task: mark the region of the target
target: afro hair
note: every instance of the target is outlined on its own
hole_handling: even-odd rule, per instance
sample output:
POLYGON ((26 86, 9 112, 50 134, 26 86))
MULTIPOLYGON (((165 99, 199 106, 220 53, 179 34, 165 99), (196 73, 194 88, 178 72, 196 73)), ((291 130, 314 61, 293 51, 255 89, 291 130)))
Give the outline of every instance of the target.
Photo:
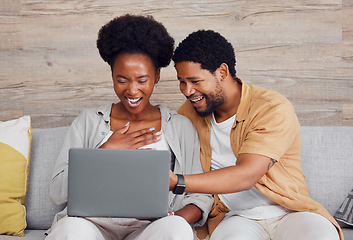
POLYGON ((143 53, 150 57, 153 62, 156 69, 168 66, 171 60, 174 48, 174 39, 170 36, 165 27, 151 16, 144 16, 128 14, 115 18, 102 27, 98 32, 97 47, 103 60, 109 64, 112 68, 117 55, 121 53, 143 53))
POLYGON ((222 63, 226 63, 228 65, 229 71, 233 79, 237 80, 235 67, 236 61, 233 47, 223 36, 218 33, 211 30, 199 30, 188 35, 178 46, 175 50, 173 58, 172 58, 175 64, 179 62, 185 61, 189 61, 197 63, 200 63, 202 68, 208 70, 213 73, 219 68, 222 63))

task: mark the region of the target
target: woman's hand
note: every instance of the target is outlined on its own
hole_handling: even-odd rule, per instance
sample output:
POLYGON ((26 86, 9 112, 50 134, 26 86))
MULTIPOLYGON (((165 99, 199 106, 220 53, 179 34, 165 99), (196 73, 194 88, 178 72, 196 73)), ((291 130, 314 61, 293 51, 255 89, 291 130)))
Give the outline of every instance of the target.
POLYGON ((128 133, 127 132, 130 126, 128 123, 127 125, 120 129, 114 132, 111 136, 100 148, 126 149, 137 149, 143 146, 159 141, 161 133, 159 132, 154 132, 154 128, 147 129, 149 128, 142 129, 134 132, 128 133))
POLYGON ((200 208, 193 204, 189 204, 180 209, 173 214, 171 215, 177 215, 182 217, 190 224, 192 224, 199 220, 202 216, 202 211, 200 208))

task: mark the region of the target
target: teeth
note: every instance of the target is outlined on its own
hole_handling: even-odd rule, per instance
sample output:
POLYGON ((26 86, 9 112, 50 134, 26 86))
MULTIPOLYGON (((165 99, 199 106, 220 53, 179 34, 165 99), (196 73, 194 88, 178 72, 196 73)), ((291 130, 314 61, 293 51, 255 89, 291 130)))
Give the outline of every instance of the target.
POLYGON ((137 103, 141 98, 132 99, 128 98, 127 99, 128 101, 133 104, 137 103))
POLYGON ((204 98, 201 96, 199 97, 194 99, 190 99, 190 101, 195 103, 200 101, 204 98))

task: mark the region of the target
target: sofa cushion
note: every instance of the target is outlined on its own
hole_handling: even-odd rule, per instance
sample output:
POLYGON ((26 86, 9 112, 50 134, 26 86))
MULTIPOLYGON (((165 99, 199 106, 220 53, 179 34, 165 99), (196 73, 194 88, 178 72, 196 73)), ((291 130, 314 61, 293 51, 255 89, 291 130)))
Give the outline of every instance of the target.
POLYGON ((68 127, 57 127, 59 128, 37 129, 33 129, 32 147, 31 156, 31 162, 26 205, 27 211, 27 217, 28 229, 49 229, 56 213, 61 211, 65 206, 57 206, 52 203, 49 198, 49 182, 51 178, 53 168, 63 142, 63 140, 68 129, 68 127))
POLYGON ((339 208, 346 197, 353 187, 353 169, 352 165, 353 159, 353 127, 345 126, 301 126, 302 160, 302 166, 303 170, 306 175, 306 182, 308 183, 312 198, 320 203, 333 215, 339 208))
POLYGON ((25 203, 27 187, 27 182, 29 170, 31 134, 31 122, 29 116, 25 116, 18 119, 8 121, 0 123, 0 204, 0 234, 4 234, 16 236, 23 236, 26 225, 26 212, 23 204, 25 203))
POLYGON ((46 236, 45 234, 45 230, 26 230, 24 231, 25 235, 24 237, 16 237, 12 236, 0 235, 0 240, 44 240, 46 236))

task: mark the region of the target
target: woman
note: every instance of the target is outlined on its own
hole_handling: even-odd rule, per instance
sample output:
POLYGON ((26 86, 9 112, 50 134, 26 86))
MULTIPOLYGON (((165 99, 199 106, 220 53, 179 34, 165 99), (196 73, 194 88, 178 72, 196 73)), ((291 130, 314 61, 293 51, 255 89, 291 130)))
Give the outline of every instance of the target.
MULTIPOLYGON (((69 148, 121 148, 125 149, 152 148, 172 151, 172 170, 176 173, 184 174, 198 173, 202 171, 199 159, 199 146, 197 134, 191 123, 184 117, 162 106, 153 106, 150 102, 150 97, 160 77, 160 69, 169 65, 174 47, 174 41, 169 35, 164 26, 150 17, 125 15, 114 19, 101 28, 97 42, 97 46, 101 56, 111 67, 114 90, 120 101, 97 109, 83 111, 73 122, 68 132, 54 169, 52 180, 50 184, 50 198, 56 204, 64 204, 67 200, 67 176, 68 162, 67 155, 69 148)), ((201 225, 205 222, 213 201, 210 195, 196 194, 175 195, 170 192, 170 216, 153 221, 124 218, 75 218, 66 216, 66 209, 57 215, 47 239, 193 239, 193 234, 190 224, 201 225)))

